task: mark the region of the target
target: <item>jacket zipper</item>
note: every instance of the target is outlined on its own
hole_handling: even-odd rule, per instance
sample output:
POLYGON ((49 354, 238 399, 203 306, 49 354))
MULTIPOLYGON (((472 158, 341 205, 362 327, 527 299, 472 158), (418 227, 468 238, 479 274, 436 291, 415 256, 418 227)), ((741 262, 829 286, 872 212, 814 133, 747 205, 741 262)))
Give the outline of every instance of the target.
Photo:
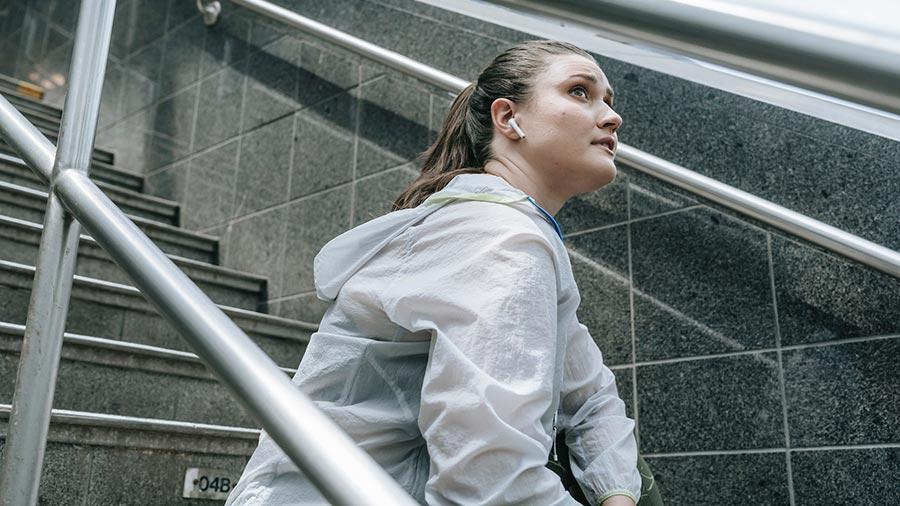
POLYGON ((558 411, 554 413, 553 421, 552 436, 551 435, 552 452, 554 461, 559 462, 558 457, 556 449, 556 439, 557 423, 557 419, 558 411))

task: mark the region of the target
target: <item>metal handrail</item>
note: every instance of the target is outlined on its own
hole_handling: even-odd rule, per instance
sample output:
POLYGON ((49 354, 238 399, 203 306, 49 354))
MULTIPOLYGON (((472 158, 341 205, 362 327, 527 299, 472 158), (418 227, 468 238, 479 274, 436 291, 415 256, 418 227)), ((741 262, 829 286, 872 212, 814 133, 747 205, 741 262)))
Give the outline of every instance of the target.
MULTIPOLYGON (((67 213, 58 194, 51 190, 47 198, 43 229, 28 308, 9 420, 2 468, 0 472, 0 502, 4 505, 36 505, 53 399, 80 235, 80 224, 67 213)), ((52 182, 62 173, 74 173, 86 177, 88 173, 99 111, 101 84, 91 82, 92 77, 102 75, 105 67, 116 0, 101 0, 81 3, 72 56, 73 73, 70 80, 58 138, 59 145, 47 166, 41 175, 52 182)), ((27 133, 43 136, 33 127, 27 133)))
POLYGON ((775 13, 755 7, 718 1, 690 2, 663 0, 486 0, 490 3, 549 16, 554 19, 577 23, 599 29, 605 37, 627 43, 636 42, 712 62, 728 67, 896 114, 900 112, 900 35, 879 34, 775 13))
MULTIPOLYGON (((627 145, 620 142, 616 159, 639 171, 669 183, 822 247, 896 277, 900 277, 900 253, 786 208, 627 145)), ((263 0, 231 0, 231 2, 272 18, 402 72, 408 74, 452 93, 458 93, 470 83, 462 79, 335 29, 263 0)))
POLYGON ((79 235, 77 224, 71 225, 73 215, 165 318, 173 325, 244 407, 331 503, 343 505, 417 505, 401 486, 288 379, 282 370, 234 323, 88 178, 87 169, 93 144, 115 0, 82 1, 75 35, 69 88, 64 109, 59 150, 0 94, 0 133, 50 188, 50 203, 58 201, 57 207, 48 207, 23 344, 0 480, 0 504, 35 504, 62 337, 73 273, 71 266, 79 235), (26 354, 49 356, 39 360, 41 367, 23 367, 26 354), (14 421, 16 411, 37 414, 14 421), (30 389, 32 399, 19 394, 19 387, 30 389), (30 370, 28 381, 22 381, 24 369, 30 370), (28 425, 43 426, 43 430, 32 430, 28 425), (33 401, 40 405, 35 410, 28 404, 33 401), (35 346, 35 352, 28 352, 25 346, 35 346), (35 378, 40 387, 30 385, 35 378), (50 293, 42 291, 49 284, 50 293))

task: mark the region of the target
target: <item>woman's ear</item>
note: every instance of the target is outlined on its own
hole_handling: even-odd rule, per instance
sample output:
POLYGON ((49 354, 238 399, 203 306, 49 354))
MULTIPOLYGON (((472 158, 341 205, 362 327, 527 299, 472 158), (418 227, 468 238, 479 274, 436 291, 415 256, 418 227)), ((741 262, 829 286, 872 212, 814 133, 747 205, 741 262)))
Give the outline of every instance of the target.
POLYGON ((499 98, 494 100, 491 106, 491 116, 496 130, 511 140, 517 140, 522 137, 510 123, 510 120, 514 118, 516 111, 516 103, 506 98, 499 98))

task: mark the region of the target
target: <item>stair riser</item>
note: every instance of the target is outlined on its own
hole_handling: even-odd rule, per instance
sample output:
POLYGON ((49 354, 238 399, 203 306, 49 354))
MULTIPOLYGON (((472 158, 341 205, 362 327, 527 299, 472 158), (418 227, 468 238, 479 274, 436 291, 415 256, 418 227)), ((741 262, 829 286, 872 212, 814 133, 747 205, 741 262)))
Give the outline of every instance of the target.
POLYGON ((58 121, 61 119, 61 111, 58 109, 44 104, 37 101, 33 98, 23 98, 13 93, 9 93, 5 90, 2 91, 3 96, 21 112, 24 114, 27 112, 34 112, 54 118, 58 121))
MULTIPOLYGON (((115 164, 114 156, 110 152, 95 148, 92 152, 91 158, 93 161, 113 165, 115 164)), ((8 144, 4 140, 0 139, 0 151, 16 156, 19 156, 17 152, 8 144)), ((57 143, 57 138, 48 131, 44 129, 40 129, 47 139, 55 146, 57 143)))
MULTIPOLYGON (((0 214, 35 222, 42 223, 46 200, 35 196, 10 192, 0 188, 0 214)), ((177 225, 177 215, 163 215, 132 205, 128 202, 121 201, 114 195, 110 195, 111 200, 125 213, 133 216, 137 216, 169 225, 177 225)))
MULTIPOLYGON (((67 315, 66 330, 74 333, 120 340, 185 351, 194 351, 172 326, 157 313, 155 309, 138 294, 124 293, 107 288, 90 285, 76 279, 72 288, 72 295, 67 315)), ((233 320, 280 366, 296 368, 312 331, 284 327, 279 324, 237 317, 233 320)), ((15 270, 1 269, 0 274, 0 289, 4 294, 0 302, 0 320, 24 325, 26 317, 33 279, 33 275, 15 270)))
MULTIPOLYGON (((61 115, 60 111, 54 108, 37 103, 30 99, 21 98, 11 94, 3 93, 4 97, 30 122, 40 130, 55 145, 57 142, 58 133, 60 129, 61 115)), ((109 164, 114 164, 114 155, 108 151, 94 148, 92 159, 109 164)), ((0 143, 8 149, 13 149, 0 139, 0 143)))
MULTIPOLYGON (((53 404, 53 408, 103 413, 127 416, 154 418, 244 427, 256 427, 255 423, 223 385, 217 382, 202 364, 148 357, 109 350, 99 350, 66 343, 63 347, 53 404)), ((0 333, 0 404, 11 404, 19 358, 22 337, 0 333)))
POLYGON ((47 117, 47 116, 35 111, 26 111, 20 110, 29 121, 33 125, 39 129, 43 134, 49 138, 54 138, 58 137, 59 129, 59 122, 47 117))
MULTIPOLYGON (((200 240, 193 237, 179 236, 177 232, 163 230, 138 222, 137 226, 164 252, 213 264, 217 263, 216 245, 214 241, 200 240)), ((45 200, 40 198, 18 193, 9 193, 0 189, 0 215, 8 216, 35 223, 43 223, 45 200)), ((86 230, 82 229, 82 233, 89 234, 86 230)))
MULTIPOLYGON (((57 144, 61 118, 58 120, 56 115, 23 100, 11 100, 11 102, 28 121, 37 128, 55 145, 57 144)), ((114 164, 114 155, 110 152, 102 149, 94 148, 91 159, 110 164, 114 164)), ((0 140, 9 150, 13 149, 4 142, 0 140)))
MULTIPOLYGON (((189 265, 178 266, 216 303, 256 311, 264 304, 263 286, 257 284, 254 290, 243 289, 209 280, 203 277, 203 273, 189 265)), ((124 284, 132 284, 131 280, 95 242, 82 239, 80 243, 76 265, 76 274, 124 284)), ((27 230, 9 227, 0 221, 0 259, 30 265, 36 265, 40 242, 40 230, 27 230)))
MULTIPOLYGON (((224 504, 224 501, 187 499, 181 497, 186 469, 196 467, 227 471, 232 477, 239 477, 257 443, 253 440, 211 442, 189 435, 177 437, 162 432, 156 439, 165 439, 164 449, 146 449, 134 446, 151 439, 152 435, 126 433, 109 435, 110 429, 76 429, 51 425, 41 478, 39 504, 51 506, 92 505, 143 506, 147 505, 188 506, 224 504), (174 442, 186 444, 185 448, 199 447, 195 450, 179 450, 174 442), (234 455, 239 448, 241 455, 234 455)), ((0 456, 3 451, 4 441, 0 440, 0 456)), ((0 433, 7 433, 4 422, 0 433)))
POLYGON ((92 163, 90 170, 90 177, 97 181, 101 181, 137 192, 143 192, 143 177, 116 170, 107 164, 92 163))
MULTIPOLYGON (((43 191, 47 191, 47 186, 35 175, 31 169, 17 165, 9 164, 0 161, 0 180, 27 187, 43 191)), ((90 170, 90 177, 94 182, 98 181, 133 191, 141 192, 142 188, 142 181, 127 174, 113 170, 107 169, 101 165, 93 165, 90 170)))

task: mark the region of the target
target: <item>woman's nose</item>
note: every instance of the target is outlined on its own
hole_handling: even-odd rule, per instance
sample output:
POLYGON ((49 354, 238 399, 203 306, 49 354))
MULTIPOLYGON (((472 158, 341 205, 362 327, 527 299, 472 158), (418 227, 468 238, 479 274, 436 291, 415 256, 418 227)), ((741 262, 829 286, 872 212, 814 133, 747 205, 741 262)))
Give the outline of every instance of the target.
POLYGON ((622 117, 617 114, 616 112, 611 109, 609 109, 602 119, 600 123, 600 127, 605 129, 606 128, 611 127, 613 132, 619 129, 620 126, 622 126, 622 117))
POLYGON ((600 120, 598 123, 602 130, 611 127, 611 131, 616 131, 621 125, 623 120, 613 109, 607 108, 606 112, 602 115, 600 120))

